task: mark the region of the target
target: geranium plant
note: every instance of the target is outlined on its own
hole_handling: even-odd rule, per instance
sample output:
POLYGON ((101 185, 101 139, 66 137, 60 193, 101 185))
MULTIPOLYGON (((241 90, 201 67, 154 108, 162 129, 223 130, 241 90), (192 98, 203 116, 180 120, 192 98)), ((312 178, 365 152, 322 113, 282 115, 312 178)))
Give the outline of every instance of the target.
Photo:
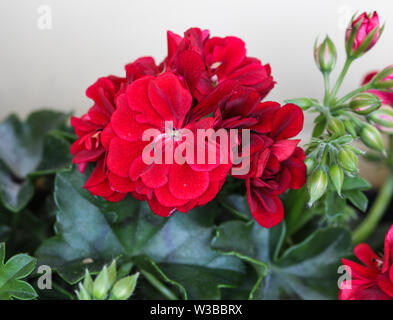
POLYGON ((376 45, 383 31, 376 12, 353 17, 345 33, 346 62, 337 80, 331 79, 331 71, 336 67, 337 51, 329 36, 314 45, 315 63, 323 75, 324 95, 321 99, 303 97, 286 100, 285 104, 267 100, 266 96, 277 85, 269 65, 247 55, 245 43, 238 37, 212 37, 207 29, 191 28, 182 35, 167 31, 167 57, 158 65, 152 57, 145 56, 126 65, 124 75, 100 77, 85 93, 93 105, 80 117, 48 110, 34 112, 23 122, 14 114, 0 123, 0 299, 76 299, 85 300, 172 299, 393 299, 393 243, 391 221, 380 222, 391 201, 393 190, 393 173, 389 176, 372 205, 368 205, 370 184, 358 175, 358 158, 382 163, 391 171, 393 167, 393 66, 368 74, 359 88, 341 95, 340 88, 350 66, 376 45), (304 111, 315 115, 312 138, 300 142, 298 135, 303 128, 304 111), (378 255, 364 242, 371 240, 375 250, 384 248, 384 256, 378 255), (365 266, 353 262, 353 251, 365 266), (9 260, 5 259, 4 241, 7 245, 9 260))

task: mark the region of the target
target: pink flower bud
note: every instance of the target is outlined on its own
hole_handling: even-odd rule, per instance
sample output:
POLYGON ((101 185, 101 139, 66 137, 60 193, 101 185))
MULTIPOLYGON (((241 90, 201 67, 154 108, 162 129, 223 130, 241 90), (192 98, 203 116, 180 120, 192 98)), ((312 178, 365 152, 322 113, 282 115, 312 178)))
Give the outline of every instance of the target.
POLYGON ((393 132, 393 110, 390 106, 386 105, 384 105, 378 110, 369 116, 369 118, 376 128, 385 133, 392 134, 393 132))
POLYGON ((346 48, 348 56, 356 58, 371 49, 379 39, 381 33, 381 29, 378 14, 374 11, 372 15, 369 15, 365 12, 363 13, 354 20, 351 21, 350 25, 347 29, 346 34, 346 48))

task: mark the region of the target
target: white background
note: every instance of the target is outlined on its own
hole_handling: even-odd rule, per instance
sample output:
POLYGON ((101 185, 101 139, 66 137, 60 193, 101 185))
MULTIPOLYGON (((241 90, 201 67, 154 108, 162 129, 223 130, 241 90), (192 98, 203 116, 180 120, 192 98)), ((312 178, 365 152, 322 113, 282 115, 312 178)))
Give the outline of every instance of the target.
MULTIPOLYGON (((277 85, 267 98, 281 102, 286 99, 303 96, 322 97, 322 78, 314 63, 312 53, 313 44, 316 37, 323 38, 327 32, 337 46, 339 56, 337 69, 341 68, 344 58, 344 33, 346 24, 355 11, 367 11, 375 9, 379 12, 381 20, 387 22, 384 34, 374 49, 354 63, 340 93, 356 88, 366 71, 382 68, 393 63, 393 1, 387 0, 372 1, 360 0, 299 1, 289 0, 270 1, 258 0, 155 0, 0 0, 0 120, 12 111, 24 116, 32 110, 43 107, 50 107, 74 112, 78 115, 83 114, 92 103, 85 97, 85 89, 99 77, 111 74, 124 76, 123 66, 140 56, 151 55, 159 62, 166 56, 166 29, 181 33, 190 27, 196 26, 210 30, 212 35, 222 36, 233 35, 240 37, 246 42, 249 55, 270 63, 277 85), (39 8, 43 5, 50 6, 52 14, 52 27, 49 31, 40 29, 38 23, 40 17, 39 8)), ((309 136, 311 122, 308 118, 303 136, 309 136)), ((340 71, 335 69, 334 77, 340 71)))

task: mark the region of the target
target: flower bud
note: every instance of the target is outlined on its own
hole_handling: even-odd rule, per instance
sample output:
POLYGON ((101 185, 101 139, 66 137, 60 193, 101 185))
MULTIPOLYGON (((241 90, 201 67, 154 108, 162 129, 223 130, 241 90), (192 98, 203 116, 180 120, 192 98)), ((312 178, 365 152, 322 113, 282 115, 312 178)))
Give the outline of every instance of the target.
POLYGON ((312 99, 308 98, 294 98, 296 99, 291 99, 284 101, 287 103, 294 104, 298 106, 303 110, 306 110, 310 108, 313 104, 313 103, 312 99))
POLYGON ((380 133, 376 128, 369 124, 365 124, 362 128, 360 133, 360 137, 362 141, 364 144, 372 149, 382 152, 384 151, 384 145, 380 133))
POLYGON ((92 300, 91 297, 84 286, 80 282, 79 284, 79 291, 75 291, 76 294, 78 298, 78 300, 92 300))
POLYGON ((350 134, 353 137, 357 137, 356 129, 355 128, 353 124, 350 120, 346 119, 344 120, 343 121, 343 122, 346 132, 350 134))
POLYGON ((329 175, 338 194, 341 195, 341 191, 344 180, 344 175, 343 171, 340 166, 336 165, 338 164, 333 164, 329 169, 329 175))
POLYGON ((106 297, 111 286, 109 278, 108 270, 106 266, 105 266, 96 278, 93 285, 93 295, 95 299, 100 300, 104 300, 106 297))
POLYGON ((365 12, 363 13, 355 19, 352 19, 349 26, 346 31, 346 50, 348 57, 352 58, 356 58, 360 56, 369 50, 375 45, 379 38, 382 32, 382 29, 380 25, 378 14, 374 11, 372 15, 369 15, 365 12))
POLYGON ((367 115, 376 110, 381 106, 381 100, 375 95, 371 93, 365 92, 366 93, 361 93, 357 95, 353 98, 349 104, 350 107, 352 111, 360 115, 367 115))
POLYGON ((306 158, 304 162, 305 166, 306 164, 307 171, 307 175, 309 175, 315 167, 316 165, 316 160, 313 158, 306 158))
POLYGON ((337 54, 336 49, 334 44, 328 36, 327 35, 325 39, 318 47, 317 45, 317 41, 315 42, 314 49, 314 58, 317 65, 320 70, 324 73, 330 73, 333 69, 336 63, 337 58, 337 54))
POLYGON ((117 275, 116 266, 116 260, 113 260, 113 261, 109 267, 108 270, 108 275, 109 287, 110 287, 115 283, 117 275))
POLYGON ((382 106, 381 108, 369 116, 369 120, 371 120, 375 126, 376 128, 385 133, 393 133, 393 109, 389 106, 382 106))
POLYGON ((84 287, 89 294, 89 295, 93 295, 93 281, 90 274, 88 270, 86 268, 83 284, 84 287))
POLYGON ((310 207, 312 204, 323 196, 325 192, 327 187, 328 179, 326 174, 325 171, 319 169, 319 170, 314 171, 311 175, 308 180, 308 189, 310 197, 309 204, 310 207))
POLYGON ((123 278, 116 282, 112 290, 111 295, 111 299, 114 300, 127 300, 133 293, 136 286, 137 280, 139 276, 139 273, 134 274, 134 275, 123 278))
POLYGON ((393 89, 393 66, 391 66, 384 69, 378 73, 373 78, 371 82, 374 88, 378 90, 385 91, 392 91, 393 89))
POLYGON ((341 136, 345 134, 345 129, 344 125, 342 121, 336 118, 330 118, 327 125, 327 131, 333 136, 341 136))
POLYGON ((344 147, 339 151, 337 159, 339 165, 345 170, 352 172, 357 172, 358 168, 358 161, 356 156, 353 151, 348 148, 344 147))

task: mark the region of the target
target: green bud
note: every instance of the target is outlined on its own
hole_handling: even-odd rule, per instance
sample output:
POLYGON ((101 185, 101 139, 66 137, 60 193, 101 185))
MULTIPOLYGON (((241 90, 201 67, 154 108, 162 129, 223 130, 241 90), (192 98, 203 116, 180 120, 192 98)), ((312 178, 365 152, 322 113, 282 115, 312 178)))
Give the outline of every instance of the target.
POLYGON ((105 266, 96 278, 93 285, 93 295, 95 299, 100 300, 104 300, 106 297, 111 286, 109 278, 108 270, 106 266, 105 266))
POLYGON ((314 48, 314 57, 316 64, 320 70, 324 73, 330 73, 333 69, 335 66, 337 58, 337 54, 336 49, 334 44, 328 36, 326 36, 324 41, 318 46, 317 45, 317 40, 315 41, 314 48))
POLYGON ((76 294, 78 298, 78 300, 91 300, 91 297, 84 286, 80 283, 79 284, 79 291, 80 292, 76 291, 76 294))
POLYGON ((328 182, 328 179, 326 173, 322 170, 315 170, 311 175, 308 180, 308 189, 310 197, 309 203, 308 203, 310 207, 312 204, 323 196, 326 190, 328 182))
POLYGON ((306 166, 307 170, 307 175, 309 175, 315 167, 316 165, 316 160, 312 158, 306 158, 304 162, 306 166))
POLYGON ((139 276, 139 273, 134 274, 134 275, 123 278, 116 282, 112 290, 111 295, 111 299, 114 300, 127 300, 133 293, 136 286, 137 280, 139 276))
POLYGON ((86 290, 89 294, 89 295, 93 295, 93 281, 90 274, 88 270, 86 268, 85 273, 85 275, 83 283, 83 285, 86 290))
POLYGON ((338 160, 338 164, 345 170, 352 172, 357 172, 358 170, 358 162, 357 157, 354 152, 345 146, 339 151, 337 159, 338 160))
POLYGON ((343 122, 346 132, 350 134, 353 137, 357 137, 356 129, 355 128, 353 124, 350 120, 346 119, 344 120, 343 121, 343 122))
POLYGON ((341 191, 344 180, 344 175, 343 171, 340 166, 339 167, 336 163, 329 168, 329 175, 338 194, 341 195, 341 191))
POLYGON ((366 124, 362 127, 360 134, 360 138, 364 144, 372 149, 382 152, 384 152, 384 146, 380 132, 374 127, 372 125, 366 124))
POLYGON ((344 125, 342 121, 336 118, 330 118, 327 125, 327 131, 333 136, 341 136, 345 134, 345 129, 344 125))
POLYGON ((371 81, 373 88, 384 91, 386 90, 389 91, 393 90, 393 66, 386 68, 378 73, 371 81))
POLYGON ((287 103, 294 104, 298 106, 303 110, 306 110, 310 108, 313 104, 313 103, 312 99, 308 98, 296 98, 294 99, 286 100, 285 102, 287 103))
POLYGON ((361 93, 357 95, 353 98, 349 104, 350 107, 353 112, 358 114, 361 115, 367 115, 380 108, 381 104, 381 100, 375 95, 371 93, 365 92, 367 93, 361 93))
POLYGON ((108 278, 110 288, 114 283, 115 283, 117 275, 116 266, 116 260, 113 260, 113 261, 109 267, 108 270, 108 278))

